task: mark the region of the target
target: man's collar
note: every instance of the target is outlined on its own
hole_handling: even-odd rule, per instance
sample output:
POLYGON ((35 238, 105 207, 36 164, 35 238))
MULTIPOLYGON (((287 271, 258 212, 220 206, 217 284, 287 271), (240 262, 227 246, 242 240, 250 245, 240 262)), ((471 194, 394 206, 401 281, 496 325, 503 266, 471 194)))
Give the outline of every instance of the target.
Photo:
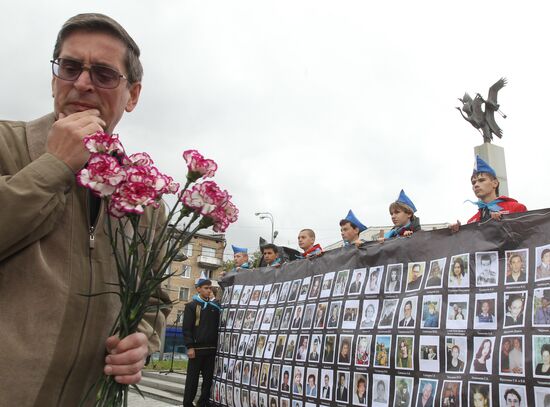
POLYGON ((55 120, 54 112, 48 114, 35 120, 31 121, 26 124, 26 134, 28 147, 31 160, 35 160, 46 152, 46 145, 47 135, 55 120))

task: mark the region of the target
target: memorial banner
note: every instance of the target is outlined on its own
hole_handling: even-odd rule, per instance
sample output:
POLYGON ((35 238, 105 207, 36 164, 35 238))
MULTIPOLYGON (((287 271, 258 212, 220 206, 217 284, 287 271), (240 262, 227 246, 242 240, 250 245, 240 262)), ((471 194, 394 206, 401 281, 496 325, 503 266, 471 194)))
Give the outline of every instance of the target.
POLYGON ((420 231, 411 237, 332 250, 317 258, 294 261, 276 269, 267 268, 234 273, 223 280, 222 314, 212 398, 217 405, 243 407, 379 406, 542 406, 550 406, 550 209, 506 216, 504 220, 463 226, 455 235, 448 230, 420 231))

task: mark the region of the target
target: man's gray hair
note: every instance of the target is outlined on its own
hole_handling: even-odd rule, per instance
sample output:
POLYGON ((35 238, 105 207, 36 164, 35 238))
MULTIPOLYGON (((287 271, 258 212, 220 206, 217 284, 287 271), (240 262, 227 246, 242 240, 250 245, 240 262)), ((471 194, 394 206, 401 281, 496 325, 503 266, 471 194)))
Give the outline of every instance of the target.
POLYGON ((116 21, 110 17, 97 13, 87 13, 76 15, 65 22, 58 34, 54 48, 53 55, 53 60, 59 57, 64 40, 72 33, 78 31, 97 32, 101 32, 109 34, 121 40, 127 48, 125 62, 126 74, 129 84, 140 82, 143 75, 143 68, 139 59, 140 55, 140 50, 138 46, 125 29, 116 21))

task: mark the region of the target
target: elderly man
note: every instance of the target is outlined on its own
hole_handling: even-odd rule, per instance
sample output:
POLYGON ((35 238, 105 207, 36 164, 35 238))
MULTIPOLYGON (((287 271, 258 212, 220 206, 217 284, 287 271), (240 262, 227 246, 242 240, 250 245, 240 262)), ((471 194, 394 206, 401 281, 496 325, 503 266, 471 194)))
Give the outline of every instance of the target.
MULTIPOLYGON (((30 122, 0 122, 0 228, 5 231, 0 238, 0 330, 4 333, 0 346, 0 358, 9 368, 0 373, 0 406, 77 406, 86 390, 104 373, 112 375, 118 383, 133 384, 139 382, 146 355, 159 349, 159 336, 166 317, 162 312, 153 312, 142 320, 140 331, 121 340, 116 336, 107 337, 121 307, 116 295, 91 295, 112 291, 118 276, 109 240, 104 227, 106 216, 100 202, 75 182, 75 173, 86 165, 89 155, 83 144, 83 137, 98 131, 112 133, 125 111, 130 113, 138 102, 141 89, 142 66, 139 60, 140 49, 121 25, 109 17, 99 14, 82 14, 71 18, 61 28, 53 51, 52 76, 53 113, 30 122)), ((169 302, 163 295, 162 301, 169 302)))
POLYGON ((319 255, 323 252, 321 247, 319 244, 315 244, 315 232, 311 229, 304 229, 299 232, 298 239, 298 244, 301 250, 303 250, 303 255, 302 253, 301 258, 305 258, 314 257, 319 255))

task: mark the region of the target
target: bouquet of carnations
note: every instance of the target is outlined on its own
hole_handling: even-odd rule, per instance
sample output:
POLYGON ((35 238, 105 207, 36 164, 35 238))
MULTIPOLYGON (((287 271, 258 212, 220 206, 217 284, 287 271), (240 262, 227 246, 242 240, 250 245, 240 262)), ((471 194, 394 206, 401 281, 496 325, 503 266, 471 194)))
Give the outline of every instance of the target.
MULTIPOLYGON (((146 153, 127 155, 117 136, 99 132, 84 138, 84 144, 91 154, 87 166, 77 174, 77 182, 105 201, 108 213, 106 229, 110 240, 117 268, 118 280, 116 294, 120 298, 121 308, 110 335, 117 335, 121 339, 137 331, 138 325, 145 314, 154 311, 159 312, 160 305, 150 305, 149 299, 160 290, 161 283, 174 274, 165 271, 180 251, 200 229, 212 227, 215 232, 223 233, 229 225, 237 220, 238 210, 230 200, 231 196, 214 182, 203 180, 214 176, 218 166, 213 160, 205 159, 197 150, 188 150, 183 153, 188 169, 186 185, 182 188, 169 176, 161 173, 153 164, 151 157, 146 153), (177 203, 165 214, 162 198, 166 194, 177 194, 177 203), (149 211, 150 222, 146 225, 141 218, 149 211)), ((99 407, 127 406, 129 386, 117 383, 112 376, 104 375, 86 394, 83 403, 95 389, 96 394, 94 406, 99 407)))

